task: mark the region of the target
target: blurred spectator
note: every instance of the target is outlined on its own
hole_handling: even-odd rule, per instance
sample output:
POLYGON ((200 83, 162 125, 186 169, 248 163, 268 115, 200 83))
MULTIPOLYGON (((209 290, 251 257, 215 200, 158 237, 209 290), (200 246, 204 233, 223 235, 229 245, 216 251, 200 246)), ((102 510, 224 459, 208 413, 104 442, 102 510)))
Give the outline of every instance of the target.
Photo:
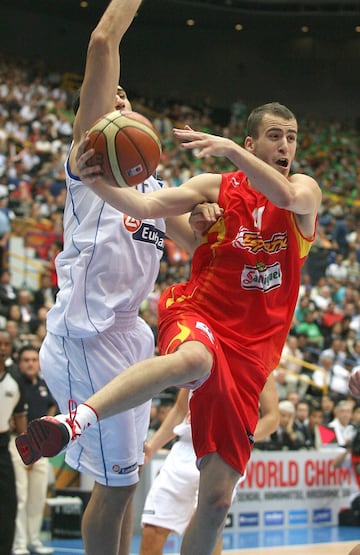
POLYGON ((51 308, 54 304, 57 290, 57 287, 52 287, 52 278, 50 273, 46 272, 40 276, 40 285, 39 289, 35 290, 32 295, 32 301, 31 305, 35 313, 41 307, 51 308))
POLYGON ((326 284, 323 285, 316 291, 311 296, 311 298, 315 304, 317 309, 321 310, 322 311, 326 311, 328 308, 332 300, 331 294, 331 290, 328 284, 324 283, 326 284))
POLYGON ((308 403, 305 401, 299 400, 295 408, 294 430, 299 432, 305 437, 307 425, 308 425, 310 409, 308 403))
POLYGON ((301 361, 303 360, 303 354, 298 345, 298 338, 293 335, 289 335, 284 346, 281 357, 280 363, 281 367, 286 369, 294 374, 300 374, 302 369, 301 361))
POLYGON ((346 347, 344 341, 338 337, 334 337, 331 342, 331 346, 325 349, 320 352, 319 357, 320 361, 324 357, 328 357, 332 358, 333 363, 340 363, 344 361, 346 357, 346 347))
POLYGON ((324 336, 324 344, 327 345, 329 344, 330 338, 333 332, 333 325, 342 321, 344 317, 343 313, 333 300, 330 300, 326 308, 322 311, 321 320, 321 329, 324 336))
MULTIPOLYGON (((44 555, 53 553, 54 549, 44 546, 40 540, 40 534, 42 526, 44 507, 48 489, 49 471, 49 462, 48 458, 42 458, 29 467, 24 465, 15 446, 15 437, 13 437, 9 447, 12 458, 15 472, 17 493, 17 507, 16 528, 13 549, 13 555, 25 555, 30 552, 34 555, 44 555)), ((29 345, 21 348, 18 357, 18 365, 28 410, 28 422, 45 415, 55 415, 57 411, 57 406, 44 381, 40 376, 39 356, 38 349, 29 345)))
MULTIPOLYGON (((14 430, 17 434, 25 432, 27 427, 26 409, 26 405, 22 389, 18 377, 14 375, 5 367, 5 356, 0 356, 0 524, 0 550, 2 555, 11 555, 15 528, 15 523, 17 507, 17 497, 14 470, 9 450, 10 426, 10 422, 13 422, 14 430)), ((2 350, 1 345, 4 340, 8 343, 9 339, 7 332, 0 331, 0 350, 2 350)))
POLYGON ((338 445, 346 448, 350 446, 354 437, 355 433, 355 428, 351 422, 352 416, 352 412, 353 408, 351 403, 346 400, 340 400, 335 406, 334 412, 335 418, 329 423, 329 427, 333 428, 335 432, 338 445))
POLYGON ((268 450, 296 450, 300 448, 304 445, 304 438, 301 433, 297 432, 294 427, 295 409, 294 405, 289 401, 285 400, 279 402, 280 423, 277 430, 270 435, 267 439, 262 442, 256 443, 256 448, 268 450))
POLYGON ((0 272, 7 267, 7 259, 8 243, 10 238, 11 232, 11 222, 7 208, 7 191, 5 194, 0 187, 0 272))
POLYGON ((8 317, 9 311, 9 306, 17 302, 17 289, 12 285, 11 280, 11 275, 9 269, 3 269, 0 273, 0 313, 4 316, 8 317))
POLYGON ((317 322, 317 318, 319 317, 319 311, 310 309, 305 313, 305 320, 296 326, 295 330, 297 334, 305 334, 308 340, 308 344, 320 350, 323 347, 324 339, 319 326, 317 322))
POLYGON ((324 394, 321 399, 322 419, 322 425, 327 426, 330 422, 334 420, 335 416, 335 401, 328 394, 324 394))
POLYGON ((347 278, 350 282, 355 284, 359 284, 360 280, 360 264, 357 253, 355 249, 350 249, 348 256, 342 263, 343 266, 346 270, 347 278))
POLYGON ((307 449, 317 449, 317 439, 316 430, 318 426, 323 424, 323 412, 321 408, 316 405, 310 406, 310 409, 307 424, 303 427, 302 432, 304 439, 304 447, 307 449))
POLYGON ((7 332, 8 332, 11 339, 12 345, 12 357, 15 361, 16 363, 17 358, 17 354, 21 347, 23 346, 24 342, 20 337, 19 334, 19 327, 18 322, 14 320, 8 319, 5 328, 7 332))
POLYGON ((342 362, 334 363, 328 377, 328 383, 329 393, 336 401, 344 400, 347 396, 349 391, 348 386, 349 377, 355 364, 354 360, 347 358, 342 362))
POLYGON ((329 209, 331 215, 335 217, 335 221, 331 236, 333 248, 341 254, 343 258, 347 258, 349 247, 347 237, 351 230, 349 226, 348 220, 346 216, 343 208, 338 204, 329 209))
POLYGON ((327 266, 325 271, 325 275, 332 278, 338 282, 345 283, 347 279, 348 275, 347 268, 343 265, 344 260, 344 256, 342 252, 338 252, 335 257, 335 261, 331 263, 327 266))
POLYGON ((37 317, 33 303, 33 297, 31 292, 27 289, 19 289, 17 296, 17 301, 20 313, 20 322, 27 330, 27 334, 32 334, 36 327, 38 322, 37 317))

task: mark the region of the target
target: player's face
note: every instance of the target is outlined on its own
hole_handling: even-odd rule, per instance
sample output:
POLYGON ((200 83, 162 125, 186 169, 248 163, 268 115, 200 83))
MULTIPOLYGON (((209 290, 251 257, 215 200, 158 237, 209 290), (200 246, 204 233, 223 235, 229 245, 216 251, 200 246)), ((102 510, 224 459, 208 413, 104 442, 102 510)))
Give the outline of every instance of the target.
POLYGON ((297 144, 297 123, 295 119, 287 120, 272 114, 265 114, 265 115, 259 127, 257 138, 247 137, 245 141, 245 148, 284 175, 288 177, 295 156, 297 144))
POLYGON ((132 111, 132 107, 130 102, 124 89, 120 86, 118 86, 116 95, 115 100, 115 109, 118 110, 132 111))

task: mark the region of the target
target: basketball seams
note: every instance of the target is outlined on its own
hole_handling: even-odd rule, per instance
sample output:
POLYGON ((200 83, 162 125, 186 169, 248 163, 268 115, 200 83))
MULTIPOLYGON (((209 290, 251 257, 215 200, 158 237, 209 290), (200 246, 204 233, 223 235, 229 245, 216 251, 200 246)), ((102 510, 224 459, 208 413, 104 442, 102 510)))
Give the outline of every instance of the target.
POLYGON ((143 154, 129 132, 128 133, 126 127, 123 127, 122 130, 124 134, 131 143, 140 156, 144 166, 146 169, 146 173, 148 174, 150 170, 149 166, 143 154))
POLYGON ((113 177, 120 187, 123 182, 127 184, 119 166, 117 154, 117 136, 119 131, 119 127, 114 128, 111 126, 108 130, 108 132, 105 136, 107 148, 109 167, 111 171, 113 177))

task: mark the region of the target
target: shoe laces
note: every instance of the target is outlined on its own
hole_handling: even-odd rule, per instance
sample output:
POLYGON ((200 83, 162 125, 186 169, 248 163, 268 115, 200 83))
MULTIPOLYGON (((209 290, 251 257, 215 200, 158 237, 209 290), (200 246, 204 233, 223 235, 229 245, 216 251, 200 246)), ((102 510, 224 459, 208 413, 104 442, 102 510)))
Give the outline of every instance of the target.
POLYGON ((70 427, 72 432, 72 435, 71 440, 74 440, 81 435, 81 427, 78 421, 79 420, 76 420, 78 404, 77 404, 76 400, 72 399, 69 399, 68 404, 69 417, 65 419, 67 423, 70 427))

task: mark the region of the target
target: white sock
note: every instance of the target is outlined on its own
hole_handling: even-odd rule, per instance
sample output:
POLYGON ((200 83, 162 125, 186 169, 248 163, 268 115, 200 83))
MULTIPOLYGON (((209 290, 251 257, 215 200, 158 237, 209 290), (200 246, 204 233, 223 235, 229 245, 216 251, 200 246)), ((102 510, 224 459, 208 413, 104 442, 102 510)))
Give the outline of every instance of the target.
POLYGON ((89 405, 84 403, 80 403, 73 412, 67 415, 66 418, 71 420, 74 419, 77 426, 80 428, 81 432, 86 428, 98 421, 98 416, 95 410, 89 405))

